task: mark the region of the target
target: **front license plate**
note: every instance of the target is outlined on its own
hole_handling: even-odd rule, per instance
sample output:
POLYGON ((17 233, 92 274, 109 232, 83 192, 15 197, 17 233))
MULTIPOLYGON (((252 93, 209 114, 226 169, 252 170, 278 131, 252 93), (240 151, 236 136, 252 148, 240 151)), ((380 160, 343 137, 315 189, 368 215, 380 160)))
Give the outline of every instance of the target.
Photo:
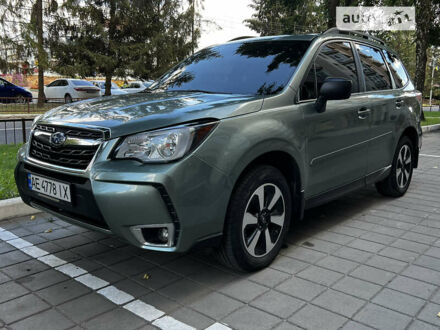
POLYGON ((48 196, 64 201, 71 202, 70 185, 54 180, 32 174, 28 173, 27 176, 28 188, 31 190, 42 194, 48 196))

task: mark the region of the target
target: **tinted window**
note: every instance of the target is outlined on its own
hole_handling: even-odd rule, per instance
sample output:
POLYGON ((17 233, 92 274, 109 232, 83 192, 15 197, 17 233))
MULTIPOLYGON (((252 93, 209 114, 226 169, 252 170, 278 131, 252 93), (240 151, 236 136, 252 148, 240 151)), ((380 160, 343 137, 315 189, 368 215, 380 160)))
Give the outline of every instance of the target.
POLYGON ((49 87, 53 87, 57 86, 60 81, 58 80, 56 80, 52 82, 48 85, 46 86, 49 87))
POLYGON ((313 64, 301 86, 300 93, 300 100, 315 99, 317 94, 326 78, 342 78, 350 80, 352 83, 352 93, 359 92, 358 75, 357 76, 356 66, 352 49, 349 42, 334 42, 323 45, 320 50, 313 64))
POLYGON ((152 90, 184 91, 189 90, 202 90, 206 92, 268 95, 277 93, 284 88, 292 76, 309 45, 309 41, 285 40, 276 40, 274 41, 246 41, 221 45, 207 48, 200 51, 179 64, 151 86, 152 90))
POLYGON ((66 80, 60 80, 58 84, 56 85, 59 86, 68 86, 68 81, 66 80))
POLYGON ((94 86, 92 82, 84 80, 71 80, 72 83, 76 86, 94 86))
POLYGON ((300 100, 306 100, 315 99, 317 98, 316 85, 315 65, 313 64, 301 85, 300 92, 300 100))
POLYGON ((365 80, 366 87, 366 91, 383 90, 392 89, 390 76, 380 51, 379 50, 368 46, 362 45, 357 44, 356 47, 359 53, 363 69, 365 80))
POLYGON ((400 88, 404 86, 408 81, 408 77, 405 71, 404 67, 402 63, 395 55, 391 54, 386 51, 384 51, 385 58, 388 64, 390 69, 396 85, 396 88, 400 88))

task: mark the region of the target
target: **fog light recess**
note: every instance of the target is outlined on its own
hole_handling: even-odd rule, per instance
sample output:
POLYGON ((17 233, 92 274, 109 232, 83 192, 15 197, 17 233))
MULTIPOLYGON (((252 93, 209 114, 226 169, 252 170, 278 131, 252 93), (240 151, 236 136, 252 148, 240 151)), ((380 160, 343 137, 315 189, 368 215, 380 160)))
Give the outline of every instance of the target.
POLYGON ((132 232, 136 238, 142 245, 149 246, 165 247, 169 247, 173 246, 174 228, 174 224, 159 224, 155 225, 150 225, 130 227, 132 232))

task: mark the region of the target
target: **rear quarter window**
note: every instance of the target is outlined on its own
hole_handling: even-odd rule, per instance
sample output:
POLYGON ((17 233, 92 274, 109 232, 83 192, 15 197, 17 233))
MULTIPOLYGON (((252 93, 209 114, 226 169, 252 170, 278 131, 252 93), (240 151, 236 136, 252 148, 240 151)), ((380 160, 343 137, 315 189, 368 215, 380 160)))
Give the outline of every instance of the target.
POLYGON ((403 64, 397 56, 388 52, 385 49, 383 52, 386 60, 389 66, 392 75, 396 85, 396 88, 400 88, 406 85, 409 79, 405 70, 403 64))
POLYGON ((385 90, 392 89, 391 78, 383 57, 380 50, 366 45, 360 44, 355 44, 360 58, 365 80, 366 92, 370 91, 385 90))

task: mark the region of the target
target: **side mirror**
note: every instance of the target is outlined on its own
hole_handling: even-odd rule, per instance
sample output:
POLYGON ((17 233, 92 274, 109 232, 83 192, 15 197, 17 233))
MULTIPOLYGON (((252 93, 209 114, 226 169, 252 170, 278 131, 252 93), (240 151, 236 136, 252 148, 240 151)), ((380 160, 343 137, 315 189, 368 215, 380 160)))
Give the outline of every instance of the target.
POLYGON ((320 89, 318 97, 315 104, 316 111, 320 113, 324 112, 326 107, 327 100, 338 100, 347 99, 351 96, 352 85, 351 81, 343 78, 326 78, 320 89))

